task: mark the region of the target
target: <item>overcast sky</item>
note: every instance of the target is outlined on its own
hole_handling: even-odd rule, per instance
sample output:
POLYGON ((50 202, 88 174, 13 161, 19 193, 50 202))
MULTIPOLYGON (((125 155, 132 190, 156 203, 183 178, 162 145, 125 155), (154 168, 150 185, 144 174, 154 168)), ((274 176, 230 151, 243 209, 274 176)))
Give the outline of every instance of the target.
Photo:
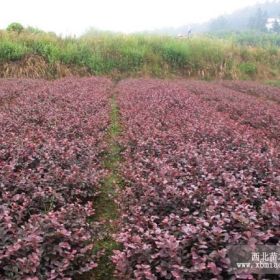
POLYGON ((90 27, 95 27, 99 29, 116 31, 129 32, 145 30, 150 30, 162 27, 177 26, 185 25, 191 22, 202 22, 217 16, 262 1, 250 0, 195 0, 191 1, 185 0, 2 0, 0 11, 0 28, 5 28, 10 22, 19 22, 26 26, 29 25, 48 31, 54 31, 59 34, 81 34, 90 27))

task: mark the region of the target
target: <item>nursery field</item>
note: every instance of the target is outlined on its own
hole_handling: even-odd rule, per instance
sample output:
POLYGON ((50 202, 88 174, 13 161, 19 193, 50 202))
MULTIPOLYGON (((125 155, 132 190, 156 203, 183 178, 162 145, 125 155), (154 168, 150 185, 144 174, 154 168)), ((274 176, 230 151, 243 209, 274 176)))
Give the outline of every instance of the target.
POLYGON ((70 78, 53 81, 33 80, 0 80, 0 279, 128 279, 147 280, 167 279, 263 279, 256 275, 244 275, 240 278, 229 273, 228 245, 257 244, 280 245, 280 89, 252 82, 226 81, 220 82, 144 79, 126 79, 115 83, 106 78, 70 78), (110 276, 103 269, 114 267, 110 276))

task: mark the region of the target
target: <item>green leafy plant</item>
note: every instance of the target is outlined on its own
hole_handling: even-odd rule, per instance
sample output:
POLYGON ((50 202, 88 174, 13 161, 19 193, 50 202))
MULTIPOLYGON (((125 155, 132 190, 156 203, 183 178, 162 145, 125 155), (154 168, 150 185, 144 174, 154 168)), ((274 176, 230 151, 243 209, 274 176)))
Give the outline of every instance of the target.
POLYGON ((21 59, 28 51, 28 48, 20 44, 13 42, 3 41, 2 43, 0 40, 0 61, 13 61, 21 59))
POLYGON ((244 62, 246 63, 241 63, 239 67, 240 71, 244 74, 249 75, 247 76, 252 76, 256 74, 257 72, 257 67, 254 63, 248 62, 244 62))

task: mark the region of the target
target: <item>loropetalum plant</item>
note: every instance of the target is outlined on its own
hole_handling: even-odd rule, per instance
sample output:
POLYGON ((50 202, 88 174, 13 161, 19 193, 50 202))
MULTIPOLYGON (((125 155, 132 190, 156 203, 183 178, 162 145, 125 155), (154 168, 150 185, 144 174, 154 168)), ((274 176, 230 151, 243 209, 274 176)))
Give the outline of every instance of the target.
MULTIPOLYGON (((263 93, 262 98, 255 97, 220 86, 207 84, 202 82, 167 82, 151 80, 125 80, 118 85, 118 100, 125 133, 122 137, 121 144, 125 147, 122 173, 127 182, 128 187, 123 190, 119 198, 119 204, 123 212, 121 232, 115 236, 123 246, 123 251, 116 251, 112 259, 116 265, 116 273, 120 279, 154 280, 160 279, 235 279, 239 276, 232 276, 228 274, 229 262, 226 246, 237 244, 279 244, 280 236, 279 206, 280 166, 279 132, 280 128, 280 107, 263 93)), ((254 279, 253 275, 247 274, 240 279, 254 279)))
POLYGON ((96 268, 96 255, 92 254, 92 249, 94 245, 94 237, 98 228, 98 223, 89 222, 94 215, 93 199, 99 191, 99 181, 104 175, 100 156, 105 148, 104 138, 108 121, 108 96, 107 92, 111 85, 109 80, 101 78, 90 78, 80 79, 71 78, 50 82, 41 81, 33 82, 25 80, 0 81, 0 235, 0 279, 72 279, 75 275, 96 268))
POLYGON ((257 97, 262 98, 268 99, 277 102, 275 103, 280 103, 280 88, 278 88, 250 81, 224 81, 220 83, 226 87, 234 90, 252 95, 257 97))
MULTIPOLYGON (((186 88, 195 94, 200 96, 200 98, 221 113, 228 115, 229 118, 240 124, 253 128, 256 133, 262 132, 262 136, 267 138, 273 142, 279 142, 280 136, 279 126, 280 118, 279 112, 280 90, 265 86, 254 86, 250 83, 238 82, 224 82, 225 88, 211 83, 187 82, 189 83, 185 83, 186 88), (232 86, 232 89, 227 88, 232 86)), ((256 140, 258 140, 258 135, 255 136, 256 140)))

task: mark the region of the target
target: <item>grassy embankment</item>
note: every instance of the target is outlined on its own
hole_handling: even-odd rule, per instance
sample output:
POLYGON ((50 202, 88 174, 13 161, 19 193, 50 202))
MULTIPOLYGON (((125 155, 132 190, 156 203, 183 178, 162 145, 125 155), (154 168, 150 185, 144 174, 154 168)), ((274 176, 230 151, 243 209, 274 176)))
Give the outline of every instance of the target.
MULTIPOLYGON (((280 76, 280 51, 275 43, 267 44, 257 44, 253 46, 243 45, 234 38, 221 39, 206 37, 194 37, 190 39, 183 39, 145 35, 126 35, 103 33, 98 33, 76 38, 62 38, 50 33, 24 31, 19 34, 15 32, 0 31, 0 77, 57 78, 73 74, 82 76, 89 75, 107 75, 116 78, 131 76, 176 77, 189 77, 207 79, 244 79, 277 80, 280 76)), ((262 41, 261 36, 258 40, 262 41)))

